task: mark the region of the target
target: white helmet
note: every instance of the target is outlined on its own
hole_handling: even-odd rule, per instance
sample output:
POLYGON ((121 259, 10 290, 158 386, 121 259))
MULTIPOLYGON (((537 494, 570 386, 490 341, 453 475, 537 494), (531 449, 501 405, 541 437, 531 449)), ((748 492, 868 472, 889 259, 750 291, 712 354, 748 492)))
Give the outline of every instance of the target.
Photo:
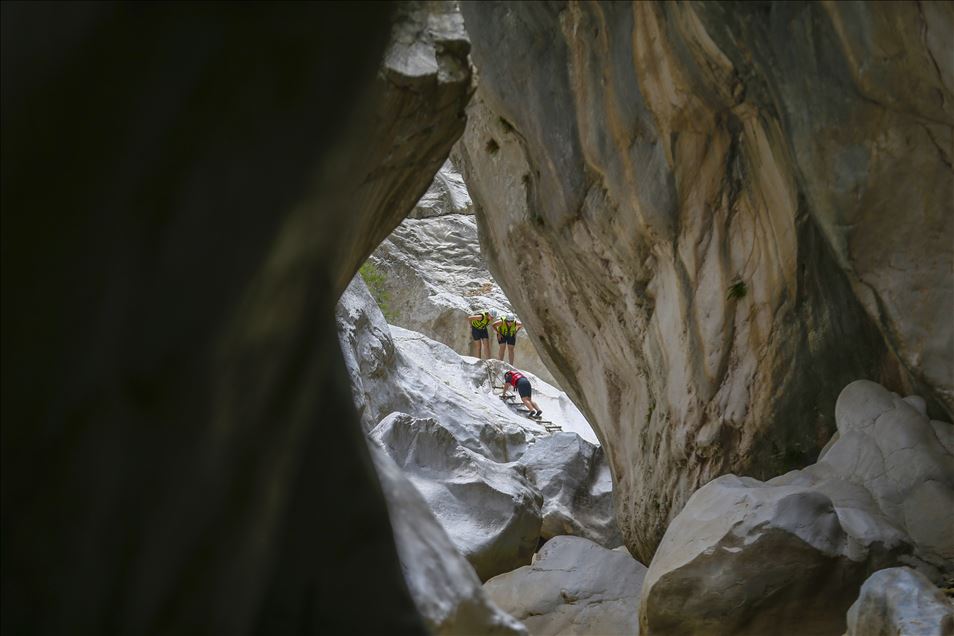
POLYGON ((498 313, 495 309, 491 309, 487 312, 492 319, 496 319, 498 317, 498 313))
POLYGON ((507 322, 516 322, 517 318, 514 314, 507 314, 504 319, 507 322))

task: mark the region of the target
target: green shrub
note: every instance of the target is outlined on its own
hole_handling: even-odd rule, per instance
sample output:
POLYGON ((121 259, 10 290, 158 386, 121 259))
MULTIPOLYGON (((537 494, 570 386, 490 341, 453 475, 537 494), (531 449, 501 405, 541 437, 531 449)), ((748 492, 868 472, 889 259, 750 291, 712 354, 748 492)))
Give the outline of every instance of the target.
POLYGON ((391 323, 395 317, 391 311, 389 305, 390 300, 389 295, 386 290, 387 282, 387 276, 381 271, 368 259, 359 269, 359 272, 387 321, 391 323))

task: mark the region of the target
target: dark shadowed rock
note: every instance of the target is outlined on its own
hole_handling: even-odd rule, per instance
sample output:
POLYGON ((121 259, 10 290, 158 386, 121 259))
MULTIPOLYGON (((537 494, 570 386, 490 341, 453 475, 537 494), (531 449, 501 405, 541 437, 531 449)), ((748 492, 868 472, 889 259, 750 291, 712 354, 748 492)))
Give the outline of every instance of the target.
POLYGON ((462 108, 469 90, 466 43, 440 4, 402 6, 395 21, 387 5, 330 3, 267 5, 84 4, 2 5, 2 312, 3 354, 2 501, 3 633, 421 633, 421 626, 399 570, 389 523, 354 409, 333 325, 336 296, 378 240, 405 215, 427 186, 463 126, 462 108))

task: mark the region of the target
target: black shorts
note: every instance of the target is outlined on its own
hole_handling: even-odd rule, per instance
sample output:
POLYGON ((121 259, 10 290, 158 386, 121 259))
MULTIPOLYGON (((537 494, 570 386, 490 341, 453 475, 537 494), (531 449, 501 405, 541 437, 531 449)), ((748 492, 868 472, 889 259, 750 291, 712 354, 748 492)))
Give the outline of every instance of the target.
POLYGON ((506 344, 510 345, 515 346, 516 334, 507 336, 498 334, 498 344, 506 344))
POLYGON ((481 328, 473 327, 472 325, 472 340, 477 341, 484 339, 489 339, 489 335, 486 327, 481 328))
POLYGON ((521 378, 517 381, 516 388, 521 398, 531 398, 532 394, 531 383, 527 378, 521 378))

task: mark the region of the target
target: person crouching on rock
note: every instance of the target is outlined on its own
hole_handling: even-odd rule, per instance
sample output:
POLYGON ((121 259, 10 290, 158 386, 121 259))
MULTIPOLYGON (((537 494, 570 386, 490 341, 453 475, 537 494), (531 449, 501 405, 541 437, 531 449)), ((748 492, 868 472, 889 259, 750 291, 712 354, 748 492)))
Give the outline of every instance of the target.
POLYGON ((472 340, 471 345, 471 355, 485 359, 490 359, 490 353, 489 336, 487 327, 492 321, 496 319, 497 314, 495 310, 486 310, 478 314, 469 316, 467 319, 471 327, 472 340))
POLYGON ((514 364, 514 351, 517 333, 523 326, 513 314, 508 314, 494 322, 491 326, 497 334, 499 349, 498 359, 504 360, 505 347, 508 354, 510 365, 514 364))
POLYGON ((538 419, 542 416, 542 411, 532 400, 532 389, 530 381, 520 373, 507 371, 504 375, 504 385, 502 399, 506 399, 511 386, 517 391, 524 404, 530 412, 528 417, 538 419))

